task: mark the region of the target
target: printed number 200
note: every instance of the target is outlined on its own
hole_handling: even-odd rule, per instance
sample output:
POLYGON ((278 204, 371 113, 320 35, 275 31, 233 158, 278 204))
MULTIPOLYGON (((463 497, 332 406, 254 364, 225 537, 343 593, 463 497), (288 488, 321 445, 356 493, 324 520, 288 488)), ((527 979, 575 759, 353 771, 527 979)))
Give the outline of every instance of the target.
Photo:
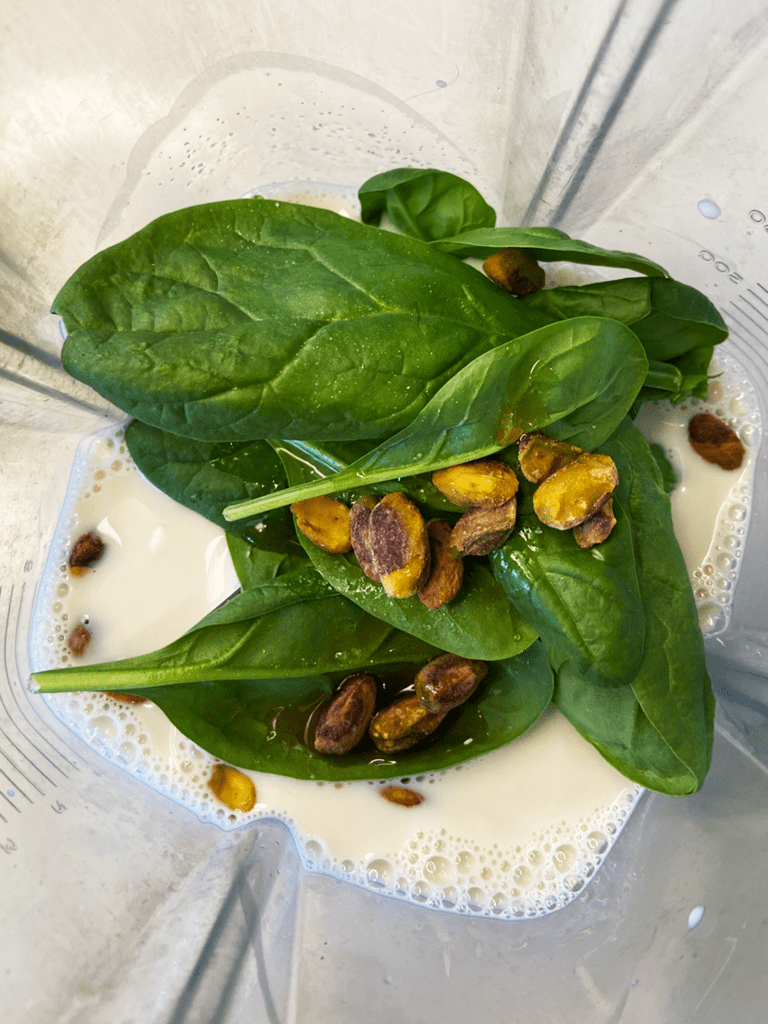
POLYGON ((699 257, 706 262, 711 264, 716 271, 722 274, 727 274, 730 281, 737 284, 743 280, 742 276, 736 272, 731 270, 730 266, 721 260, 718 260, 714 254, 707 250, 700 250, 699 257))

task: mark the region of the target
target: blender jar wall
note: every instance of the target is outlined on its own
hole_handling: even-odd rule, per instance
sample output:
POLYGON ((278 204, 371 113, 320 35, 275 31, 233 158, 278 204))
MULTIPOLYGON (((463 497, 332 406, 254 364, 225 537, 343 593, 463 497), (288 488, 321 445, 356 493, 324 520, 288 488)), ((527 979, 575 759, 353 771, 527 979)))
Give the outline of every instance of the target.
POLYGON ((461 1019, 475 1007, 488 1019, 616 1021, 758 1019, 766 995, 758 958, 766 948, 761 828, 766 761, 764 543, 768 474, 762 451, 751 531, 732 624, 710 647, 712 674, 721 702, 714 769, 702 792, 684 802, 648 796, 585 898, 549 919, 516 925, 442 917, 294 871, 291 849, 266 825, 264 838, 227 836, 186 817, 72 739, 26 695, 25 620, 77 440, 118 414, 60 370, 58 326, 47 312, 58 288, 83 259, 171 208, 238 195, 265 182, 301 179, 356 185, 368 175, 401 164, 442 167, 472 179, 510 222, 549 223, 609 247, 640 250, 710 295, 732 328, 732 348, 766 401, 765 257, 764 148, 759 131, 768 21, 763 3, 744 0, 728 5, 679 0, 568 4, 523 2, 343 4, 229 4, 70 3, 65 10, 40 1, 10 4, 1 80, 6 116, 2 183, 3 221, 0 454, 3 472, 2 609, 6 638, 2 715, 5 787, 0 867, 6 874, 3 923, 15 934, 5 1016, 7 1020, 208 1019, 216 1006, 222 1020, 268 1019, 389 1021, 395 1008, 410 1020, 461 1019), (221 943, 243 967, 238 998, 228 1001, 232 972, 219 971, 209 937, 225 935, 221 943), (276 942, 274 929, 287 913, 294 941, 276 942), (689 913, 706 904, 701 923, 689 931, 689 913), (290 887, 263 881, 280 869, 290 887), (207 987, 189 983, 202 969, 207 987))

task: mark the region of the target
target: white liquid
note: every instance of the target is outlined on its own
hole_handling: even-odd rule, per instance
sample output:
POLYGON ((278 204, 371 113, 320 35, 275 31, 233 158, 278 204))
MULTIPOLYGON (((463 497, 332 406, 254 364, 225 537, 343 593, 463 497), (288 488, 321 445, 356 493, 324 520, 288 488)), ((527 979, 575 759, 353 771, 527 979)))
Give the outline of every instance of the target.
POLYGON ((663 447, 676 472, 678 483, 671 496, 672 512, 676 535, 688 567, 702 631, 705 636, 715 636, 728 626, 750 516, 756 452, 762 432, 758 399, 753 387, 737 362, 717 349, 709 373, 722 375, 710 382, 708 402, 689 399, 677 406, 666 403, 650 403, 642 408, 636 423, 648 440, 663 447), (688 442, 687 425, 692 415, 707 410, 726 422, 736 431, 745 447, 745 457, 739 470, 728 471, 706 462, 697 455, 688 442))
MULTIPOLYGON (((214 797, 207 784, 217 760, 181 735, 154 704, 126 705, 102 694, 49 694, 52 709, 80 736, 139 779, 222 828, 235 828, 261 817, 280 817, 292 830, 305 866, 378 891, 440 909, 512 919, 541 916, 568 904, 596 873, 642 793, 602 759, 553 708, 526 735, 493 753, 451 769, 412 778, 405 783, 425 798, 418 806, 405 808, 381 798, 384 782, 318 783, 247 771, 257 788, 257 805, 248 813, 232 811, 214 797)), ((83 442, 40 591, 32 635, 34 670, 71 663, 65 639, 74 624, 86 618, 94 639, 80 663, 91 663, 148 652, 176 638, 231 593, 237 584, 221 530, 159 493, 137 473, 123 445, 121 430, 83 442), (74 539, 95 528, 108 544, 103 558, 84 576, 71 579, 65 564, 74 539)), ((748 459, 736 477, 689 456, 683 438, 688 416, 706 406, 682 407, 654 428, 681 476, 680 493, 672 500, 675 521, 693 580, 702 581, 697 599, 716 630, 726 621, 749 512, 749 489, 759 431, 756 400, 731 365, 732 384, 722 385, 712 411, 735 424, 747 446, 748 459)), ((298 201, 311 198, 279 187, 278 195, 298 201)), ((338 190, 337 201, 347 203, 348 190, 338 190)))
MULTIPOLYGON (((306 865, 385 892, 443 908, 510 917, 534 916, 566 905, 596 871, 641 793, 604 761, 553 708, 517 742, 463 766, 410 779, 407 784, 426 798, 417 808, 391 804, 379 794, 386 782, 316 783, 250 771, 259 801, 250 813, 234 812, 218 802, 206 785, 217 760, 183 737, 154 704, 126 705, 99 693, 48 695, 56 714, 105 756, 205 819, 231 829, 263 816, 279 817, 293 830, 306 865)), ((32 639, 35 669, 70 663, 92 663, 149 651, 179 636, 238 586, 220 529, 156 491, 134 468, 118 431, 83 441, 39 596, 32 639), (66 557, 76 537, 93 528, 106 540, 105 554, 84 576, 70 576, 66 557), (73 625, 85 619, 94 638, 82 659, 68 653, 65 640, 73 625)))

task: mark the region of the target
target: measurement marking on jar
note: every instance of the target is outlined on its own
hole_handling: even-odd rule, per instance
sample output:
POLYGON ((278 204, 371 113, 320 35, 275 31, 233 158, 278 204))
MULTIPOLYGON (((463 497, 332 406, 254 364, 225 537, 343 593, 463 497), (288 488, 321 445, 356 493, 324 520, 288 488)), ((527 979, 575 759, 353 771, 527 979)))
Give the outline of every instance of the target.
MULTIPOLYGON (((759 309, 751 302, 746 297, 742 296, 741 301, 752 310, 759 317, 760 317, 768 323, 768 316, 759 309)), ((764 330, 765 326, 759 323, 759 321, 752 321, 754 322, 764 330)))
POLYGON ((759 341, 760 339, 737 319, 731 311, 723 310, 723 316, 729 329, 729 332, 735 335, 738 339, 751 346, 754 341, 759 341))
MULTIPOLYGON (((746 290, 750 295, 760 303, 768 308, 768 302, 755 292, 753 289, 750 288, 746 290)), ((768 290, 767 292, 764 288, 763 290, 768 294, 768 290)), ((758 285, 759 288, 763 286, 758 285)))
MULTIPOLYGON (((20 627, 20 617, 27 585, 22 583, 20 587, 13 585, 8 590, 8 609, 5 616, 4 647, 5 674, 9 684, 8 689, 11 700, 7 702, 0 690, 0 709, 9 724, 15 726, 21 736, 17 743, 6 734, 8 741, 21 758, 27 762, 52 786, 56 786, 52 773, 57 772, 66 779, 69 773, 57 763, 43 749, 41 743, 45 744, 71 768, 78 768, 77 764, 67 756, 37 724, 32 720, 33 716, 39 719, 38 713, 30 705, 28 695, 21 680, 26 674, 19 665, 20 627), (11 639, 14 634, 16 641, 13 648, 15 652, 15 665, 10 665, 9 658, 11 639), (20 743, 31 748, 34 753, 30 755, 21 748, 20 743), (23 707, 18 694, 23 693, 26 699, 23 707), (40 765, 47 765, 54 771, 50 774, 40 765), (15 612, 15 624, 11 620, 11 612, 15 612)), ((0 587, 0 598, 5 595, 0 587)))
POLYGON ((0 769, 0 776, 7 781, 9 787, 3 795, 8 799, 18 796, 24 798, 29 804, 33 803, 33 801, 26 792, 18 786, 15 780, 10 777, 4 770, 0 769))
MULTIPOLYGON (((768 334, 768 328, 760 323, 750 316, 748 312, 736 304, 733 300, 730 304, 741 316, 747 320, 760 332, 764 334, 768 334)), ((758 335, 754 334, 746 325, 740 322, 740 326, 758 340, 759 340, 758 335)))
POLYGON ((768 311, 768 289, 761 282, 756 281, 736 298, 720 309, 731 335, 740 342, 744 355, 765 375, 764 367, 768 364, 766 342, 768 338, 768 315, 759 307, 765 307, 768 311))
POLYGON ((13 839, 7 838, 4 842, 0 842, 0 847, 5 853, 10 855, 11 853, 15 852, 18 848, 16 844, 13 839))
POLYGON ((699 258, 713 267, 713 269, 719 273, 728 275, 728 279, 733 283, 739 283, 744 279, 729 264, 719 258, 709 250, 701 249, 698 254, 699 258))
MULTIPOLYGON (((9 753, 4 749, 0 747, 0 754, 8 763, 11 770, 23 778, 27 784, 41 795, 45 795, 43 790, 29 776, 9 753)), ((13 742, 4 729, 0 728, 0 734, 7 743, 18 751, 18 747, 13 742)))
POLYGON ((5 792, 0 791, 0 795, 3 799, 11 808, 18 813, 21 813, 20 809, 5 792))

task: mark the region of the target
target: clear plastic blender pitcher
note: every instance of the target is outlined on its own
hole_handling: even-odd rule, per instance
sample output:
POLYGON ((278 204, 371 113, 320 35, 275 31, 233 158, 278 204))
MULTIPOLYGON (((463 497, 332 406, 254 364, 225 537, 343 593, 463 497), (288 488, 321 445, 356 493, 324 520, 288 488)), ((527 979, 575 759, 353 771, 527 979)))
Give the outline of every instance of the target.
POLYGON ((571 905, 545 919, 515 922, 451 916, 396 902, 301 869, 289 832, 274 821, 226 833, 152 792, 64 729, 42 700, 28 694, 27 632, 34 596, 78 441, 122 415, 61 370, 59 324, 49 313, 52 298, 72 271, 98 249, 127 236, 161 213, 198 202, 236 197, 266 182, 316 181, 351 186, 394 166, 438 167, 468 177, 497 205, 502 223, 550 224, 599 245, 646 254, 714 300, 732 331, 727 345, 765 401, 768 397, 768 197, 763 119, 768 76, 768 9, 758 1, 628 0, 561 2, 303 3, 70 3, 8 0, 2 66, 3 127, 0 343, 0 621, 5 639, 0 698, 0 853, 3 966, 0 1013, 9 1022, 359 1022, 503 1021, 608 1023, 759 1021, 765 1019, 768 900, 764 884, 768 757, 766 547, 768 455, 760 450, 753 513, 731 621, 707 646, 718 706, 713 767, 701 793, 682 800, 647 793, 599 875, 571 905))

